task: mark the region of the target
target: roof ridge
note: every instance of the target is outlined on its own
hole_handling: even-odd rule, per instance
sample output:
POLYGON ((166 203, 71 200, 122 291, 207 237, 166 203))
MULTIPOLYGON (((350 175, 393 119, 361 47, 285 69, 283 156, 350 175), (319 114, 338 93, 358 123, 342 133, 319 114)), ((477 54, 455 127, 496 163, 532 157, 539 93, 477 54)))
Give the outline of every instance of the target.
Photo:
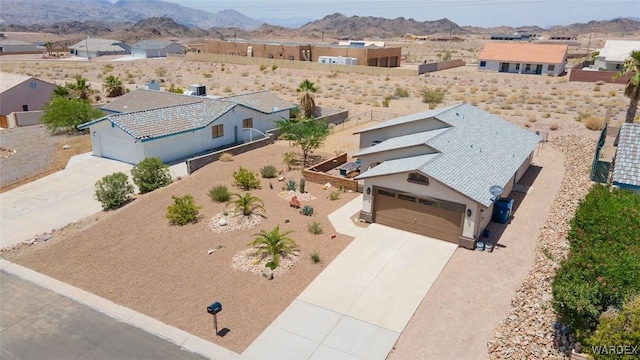
POLYGON ((159 107, 151 109, 138 110, 129 112, 123 112, 107 115, 107 117, 114 116, 135 114, 155 111, 168 109, 170 108, 186 106, 198 104, 202 104, 204 102, 195 101, 193 102, 180 104, 166 105, 168 106, 159 107))

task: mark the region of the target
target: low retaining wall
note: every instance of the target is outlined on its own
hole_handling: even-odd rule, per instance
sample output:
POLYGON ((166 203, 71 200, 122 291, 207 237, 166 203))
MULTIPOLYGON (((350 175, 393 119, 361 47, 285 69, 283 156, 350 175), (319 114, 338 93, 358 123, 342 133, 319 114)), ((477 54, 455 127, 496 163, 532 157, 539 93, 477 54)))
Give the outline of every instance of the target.
POLYGON ((438 71, 458 67, 464 66, 467 64, 463 60, 459 59, 451 60, 439 62, 423 64, 418 65, 418 75, 425 73, 438 71))
POLYGON ((343 110, 327 108, 319 107, 315 107, 312 111, 312 115, 318 120, 323 122, 327 124, 339 124, 345 122, 349 117, 349 110, 343 110))
POLYGON ((319 184, 323 184, 330 183, 334 187, 338 189, 357 191, 358 189, 358 185, 357 181, 349 179, 339 176, 335 176, 327 174, 325 172, 335 168, 347 162, 347 153, 342 154, 306 169, 303 170, 303 175, 306 181, 308 181, 319 184))
POLYGON ((229 153, 236 155, 249 151, 274 143, 274 142, 278 134, 268 133, 266 138, 249 142, 223 149, 210 153, 189 159, 186 160, 187 172, 190 174, 207 165, 218 160, 221 154, 225 153, 229 153))
POLYGON ((569 73, 569 81, 580 82, 593 82, 602 81, 606 83, 626 84, 630 77, 630 75, 626 75, 614 80, 613 77, 616 73, 615 71, 603 71, 587 70, 583 70, 583 65, 581 64, 571 69, 569 73))

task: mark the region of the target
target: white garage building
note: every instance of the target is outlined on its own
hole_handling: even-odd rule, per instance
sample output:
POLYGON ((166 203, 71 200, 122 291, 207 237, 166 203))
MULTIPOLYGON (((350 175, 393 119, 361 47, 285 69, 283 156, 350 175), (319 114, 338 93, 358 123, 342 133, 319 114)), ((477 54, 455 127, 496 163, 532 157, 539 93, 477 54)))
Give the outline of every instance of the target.
POLYGON ((166 41, 145 40, 137 43, 132 46, 131 51, 131 55, 134 57, 148 58, 161 57, 165 57, 169 54, 182 54, 186 48, 176 42, 166 41))
POLYGON ((396 118, 357 132, 360 136, 360 150, 355 156, 360 158, 362 170, 368 169, 355 178, 364 182, 364 198, 360 218, 368 222, 375 222, 455 243, 468 248, 473 248, 475 241, 491 219, 495 198, 489 191, 491 186, 497 185, 503 188, 506 197, 531 164, 534 149, 540 140, 539 136, 468 104, 462 104, 396 118))
POLYGON ((262 138, 265 132, 274 128, 276 120, 289 117, 289 111, 295 107, 269 92, 260 92, 219 99, 145 90, 140 89, 127 94, 106 105, 103 110, 112 114, 78 126, 78 129, 90 129, 93 155, 135 164, 148 157, 159 157, 165 163, 182 160, 211 150, 262 138))

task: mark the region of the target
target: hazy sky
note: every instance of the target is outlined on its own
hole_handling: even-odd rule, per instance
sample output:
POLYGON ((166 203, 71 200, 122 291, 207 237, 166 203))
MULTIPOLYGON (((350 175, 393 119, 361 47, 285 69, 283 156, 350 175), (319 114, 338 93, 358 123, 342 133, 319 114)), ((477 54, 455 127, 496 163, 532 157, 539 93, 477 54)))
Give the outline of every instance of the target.
POLYGON ((390 18, 403 17, 421 21, 447 18, 461 26, 468 25, 488 27, 502 25, 512 26, 537 25, 545 27, 555 25, 564 25, 592 20, 603 20, 621 17, 640 17, 640 1, 615 0, 404 0, 234 0, 167 0, 187 6, 213 12, 225 9, 233 9, 253 18, 282 18, 299 17, 317 19, 338 12, 348 16, 374 16, 390 18))

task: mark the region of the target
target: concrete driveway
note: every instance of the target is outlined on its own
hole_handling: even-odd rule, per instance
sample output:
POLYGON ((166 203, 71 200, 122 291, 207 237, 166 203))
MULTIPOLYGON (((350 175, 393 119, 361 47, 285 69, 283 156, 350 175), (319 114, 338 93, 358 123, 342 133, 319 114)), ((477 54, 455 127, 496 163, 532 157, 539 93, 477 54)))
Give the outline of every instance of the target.
MULTIPOLYGON (((95 182, 107 175, 117 172, 125 172, 130 176, 132 165, 113 160, 91 156, 91 152, 73 157, 65 169, 25 185, 0 194, 0 248, 6 248, 27 240, 39 234, 49 232, 102 210, 101 204, 94 198, 95 182)), ((173 177, 186 175, 186 165, 183 163, 170 167, 173 177)))
MULTIPOLYGON (((372 223, 355 238, 297 298, 242 354, 246 359, 385 359, 422 300, 456 249, 458 245, 372 223)), ((357 203, 362 201, 359 196, 353 201, 357 203)), ((345 221, 350 222, 347 216, 345 221)))

